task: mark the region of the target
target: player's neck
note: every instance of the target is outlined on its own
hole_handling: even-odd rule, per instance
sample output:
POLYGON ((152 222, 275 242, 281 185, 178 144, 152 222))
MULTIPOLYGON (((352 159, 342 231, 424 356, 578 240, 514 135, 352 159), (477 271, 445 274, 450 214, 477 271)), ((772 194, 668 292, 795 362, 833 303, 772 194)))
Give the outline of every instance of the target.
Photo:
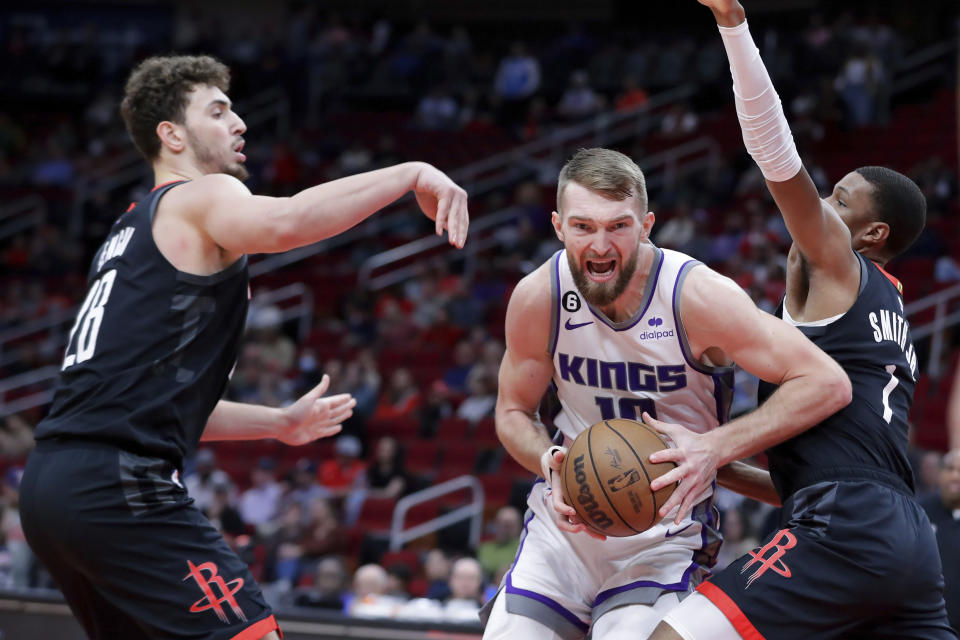
POLYGON ((153 169, 155 180, 155 185, 163 184, 174 181, 193 180, 203 176, 204 172, 191 163, 182 161, 178 158, 170 159, 161 154, 161 157, 153 163, 153 169))

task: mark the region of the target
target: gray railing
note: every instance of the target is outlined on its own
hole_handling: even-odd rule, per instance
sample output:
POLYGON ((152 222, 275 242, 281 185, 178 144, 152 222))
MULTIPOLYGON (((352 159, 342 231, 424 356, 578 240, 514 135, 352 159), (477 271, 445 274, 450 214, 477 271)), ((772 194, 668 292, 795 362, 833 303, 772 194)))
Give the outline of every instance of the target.
POLYGON ((0 207, 0 240, 4 239, 31 228, 37 226, 45 221, 47 213, 46 201, 38 195, 29 195, 0 207))
POLYGON ((946 330, 956 324, 960 323, 960 307, 950 311, 951 304, 960 300, 960 283, 905 305, 904 312, 908 318, 928 309, 934 308, 934 319, 928 324, 916 326, 911 326, 911 335, 915 343, 927 337, 931 337, 931 342, 926 371, 932 378, 937 379, 943 374, 942 367, 944 349, 949 348, 949 342, 946 335, 946 330))
POLYGON ((484 491, 480 482, 475 476, 463 475, 408 495, 400 499, 394 508, 390 530, 389 547, 392 551, 400 550, 407 542, 439 530, 462 520, 470 519, 470 528, 469 541, 471 548, 476 548, 480 539, 484 505, 484 491), (470 489, 472 498, 469 503, 450 512, 409 528, 404 528, 404 522, 407 512, 416 505, 424 503, 463 489, 470 489))

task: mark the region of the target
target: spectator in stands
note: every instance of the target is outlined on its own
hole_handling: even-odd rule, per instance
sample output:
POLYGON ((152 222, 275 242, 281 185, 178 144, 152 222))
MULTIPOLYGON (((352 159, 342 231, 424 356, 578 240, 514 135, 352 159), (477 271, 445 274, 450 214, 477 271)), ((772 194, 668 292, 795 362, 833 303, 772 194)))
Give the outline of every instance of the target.
POLYGON ((507 505, 499 508, 492 524, 493 539, 479 544, 477 557, 481 567, 487 576, 494 577, 503 566, 509 566, 515 558, 522 526, 521 513, 514 507, 507 505))
POLYGON ((250 473, 251 486, 241 494, 239 501, 239 510, 244 522, 258 528, 269 523, 275 516, 283 491, 282 486, 277 482, 275 477, 276 463, 274 459, 266 456, 260 458, 250 473))
POLYGON ((402 447, 393 436, 383 436, 376 443, 373 457, 367 468, 366 474, 367 490, 367 496, 382 498, 397 498, 404 494, 408 485, 408 476, 404 466, 402 447))
POLYGON ((615 99, 615 107, 616 111, 621 112, 628 111, 645 105, 648 101, 649 97, 646 91, 640 87, 635 76, 631 75, 626 75, 623 79, 622 87, 620 92, 615 99))
POLYGON ((274 371, 285 372, 294 365, 296 354, 296 348, 292 340, 281 332, 282 313, 278 307, 270 306, 254 306, 249 321, 249 325, 252 341, 258 344, 260 361, 263 366, 274 371))
POLYGON ((885 71, 879 58, 863 45, 858 45, 847 59, 835 81, 834 87, 844 103, 846 116, 845 120, 848 125, 854 128, 863 127, 874 123, 878 112, 881 108, 882 89, 885 78, 885 71))
POLYGON ((298 589, 293 602, 295 606, 316 608, 340 612, 344 611, 347 594, 347 572, 343 560, 338 556, 329 556, 322 559, 317 565, 312 586, 308 589, 298 589))
POLYGON ((327 499, 317 497, 312 500, 309 507, 309 518, 308 523, 299 541, 302 567, 310 569, 319 559, 332 554, 338 554, 344 551, 346 546, 346 534, 337 511, 327 499))
POLYGON ((759 546, 759 541, 752 531, 749 520, 745 516, 739 507, 734 507, 727 510, 722 514, 720 522, 723 536, 723 543, 717 556, 716 569, 721 569, 729 565, 732 561, 759 546))
POLYGON ((34 447, 33 430, 29 423, 17 414, 12 414, 5 417, 0 427, 0 459, 9 460, 15 460, 22 459, 34 447))
POLYGON ((22 466, 12 466, 5 472, 0 490, 0 539, 4 544, 6 551, 7 574, 5 578, 6 586, 21 589, 33 586, 32 579, 36 559, 26 541, 20 521, 19 504, 19 494, 23 471, 22 466))
POLYGON ((451 570, 450 560, 442 550, 434 548, 427 552, 424 561, 424 575, 428 584, 425 597, 444 602, 450 595, 449 579, 451 570))
POLYGON ((453 414, 453 410, 451 402, 451 393, 446 384, 441 380, 435 380, 429 387, 420 410, 420 422, 419 435, 426 438, 434 436, 437 432, 442 421, 453 414))
POLYGON ((446 87, 437 84, 425 95, 421 98, 416 109, 416 122, 419 127, 426 130, 445 130, 453 128, 458 124, 458 105, 456 100, 446 87))
POLYGON ((500 60, 494 81, 494 97, 499 102, 501 119, 508 128, 512 128, 520 122, 526 112, 529 100, 540 88, 541 78, 540 65, 537 59, 528 53, 524 42, 517 41, 511 45, 509 53, 500 60))
POLYGON ((693 240, 695 230, 695 223, 691 214, 691 208, 689 202, 685 199, 679 199, 672 214, 660 228, 656 235, 656 243, 658 247, 678 250, 693 240))
POLYGON ((483 574, 479 563, 473 558, 465 557, 457 560, 452 566, 449 582, 451 594, 444 604, 444 619, 451 622, 475 622, 479 620, 478 612, 483 603, 483 574))
POLYGON ((223 474, 214 479, 212 483, 213 494, 211 502, 202 510, 213 525, 223 536, 227 543, 234 547, 238 537, 246 534, 246 526, 239 512, 232 504, 232 496, 235 490, 231 481, 223 474))
POLYGON ((401 603, 393 597, 387 595, 388 579, 386 570, 381 566, 374 564, 367 564, 358 568, 354 575, 352 583, 352 593, 347 608, 349 615, 356 617, 388 618, 393 616, 401 603))
POLYGON ((561 97, 556 109, 558 114, 564 119, 571 122, 576 122, 584 120, 593 116, 603 107, 603 99, 590 85, 589 77, 585 71, 577 70, 572 73, 567 87, 561 97))
POLYGON ((267 526, 262 527, 265 552, 265 579, 270 582, 276 582, 280 591, 287 591, 295 584, 298 578, 303 551, 300 544, 305 535, 306 527, 299 502, 291 502, 284 505, 280 511, 278 518, 267 526))
POLYGON ((465 393, 467 390, 467 379, 475 362, 476 353, 472 345, 469 341, 464 340, 457 343, 453 353, 453 364, 444 372, 443 379, 444 383, 450 391, 458 393, 465 393))
POLYGON ((289 473, 289 490, 282 498, 283 505, 294 501, 301 505, 304 521, 308 521, 310 505, 315 498, 321 498, 325 499, 331 497, 331 491, 318 483, 318 465, 312 458, 299 458, 289 473))
POLYGON ((411 578, 410 567, 406 564, 401 562, 399 563, 394 563, 386 567, 387 575, 387 582, 386 595, 394 598, 402 602, 410 599, 409 585, 411 578))
MULTIPOLYGON (((194 460, 194 472, 185 477, 184 483, 190 496, 194 499, 196 506, 204 512, 214 501, 215 489, 217 485, 231 485, 230 479, 226 472, 217 468, 216 454, 212 449, 204 447, 197 450, 194 460)), ((235 499, 235 494, 231 493, 231 500, 235 499)))
POLYGON ((395 370, 391 376, 389 385, 382 395, 372 418, 375 420, 386 421, 415 417, 421 402, 421 395, 408 368, 400 367, 395 370))
POLYGON ((482 419, 492 415, 496 403, 497 391, 496 377, 484 374, 468 377, 468 395, 457 408, 456 416, 468 421, 471 425, 475 425, 482 419))
POLYGON ((960 449, 954 449, 942 457, 939 472, 939 495, 934 494, 927 497, 923 505, 935 530, 942 563, 945 584, 944 597, 946 602, 948 617, 954 630, 960 633, 960 543, 960 466, 960 449))
POLYGON ((346 434, 338 437, 335 443, 335 454, 333 459, 323 461, 319 468, 319 476, 320 484, 329 491, 332 498, 338 503, 343 505, 344 521, 347 526, 352 526, 356 521, 364 500, 366 464, 360 459, 362 448, 362 444, 356 436, 346 434))

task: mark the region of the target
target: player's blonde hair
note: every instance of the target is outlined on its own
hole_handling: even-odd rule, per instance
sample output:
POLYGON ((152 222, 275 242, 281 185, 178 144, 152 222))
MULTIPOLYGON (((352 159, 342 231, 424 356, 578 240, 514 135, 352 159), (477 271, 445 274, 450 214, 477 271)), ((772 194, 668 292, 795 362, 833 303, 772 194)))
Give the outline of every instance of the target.
POLYGON ((557 210, 562 216, 561 201, 563 192, 569 182, 574 182, 588 189, 612 200, 624 200, 630 197, 635 197, 638 204, 638 216, 647 211, 648 202, 644 175, 634 161, 622 153, 604 148, 580 149, 564 166, 559 173, 557 192, 557 210))

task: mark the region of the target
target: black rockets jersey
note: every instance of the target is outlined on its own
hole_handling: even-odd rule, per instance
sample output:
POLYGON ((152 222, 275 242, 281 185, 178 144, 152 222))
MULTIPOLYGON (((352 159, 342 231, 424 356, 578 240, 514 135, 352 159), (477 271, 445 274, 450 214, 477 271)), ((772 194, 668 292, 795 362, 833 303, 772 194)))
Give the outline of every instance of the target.
POLYGON ((240 346, 248 304, 247 259, 245 255, 223 271, 206 277, 179 272, 160 252, 153 239, 152 220, 161 196, 182 182, 163 184, 117 219, 108 236, 96 254, 88 276, 88 291, 69 335, 61 375, 48 416, 36 428, 36 439, 77 438, 108 443, 141 455, 161 457, 177 464, 197 446, 206 421, 224 392, 240 346))
MULTIPOLYGON (((868 260, 857 254, 861 265, 861 281, 858 296, 853 305, 842 317, 824 326, 798 326, 808 338, 840 364, 849 377, 852 385, 852 401, 848 406, 803 433, 771 448, 767 452, 771 476, 779 494, 784 497, 818 477, 841 477, 848 471, 896 475, 913 491, 914 485, 913 474, 907 457, 908 417, 918 373, 916 356, 900 293, 887 274, 868 260)), ((761 381, 759 396, 763 402, 777 387, 761 381)), ((782 301, 776 315, 783 317, 782 301)))

